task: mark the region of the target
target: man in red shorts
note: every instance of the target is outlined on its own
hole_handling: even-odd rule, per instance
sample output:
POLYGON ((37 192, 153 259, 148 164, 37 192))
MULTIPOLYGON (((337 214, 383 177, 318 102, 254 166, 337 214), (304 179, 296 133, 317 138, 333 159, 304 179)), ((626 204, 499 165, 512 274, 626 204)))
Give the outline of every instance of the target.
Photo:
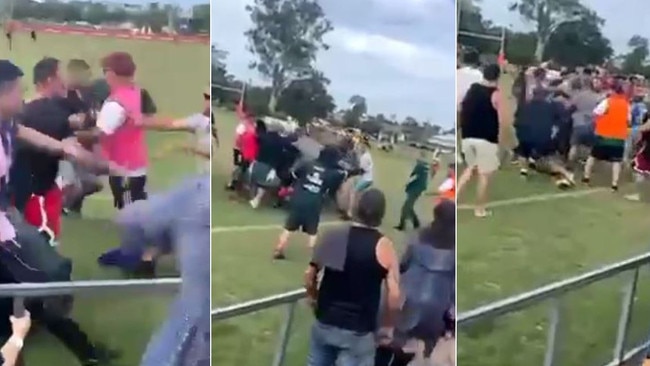
MULTIPOLYGON (((17 208, 23 208, 26 221, 37 227, 44 236, 54 245, 60 233, 62 206, 62 191, 57 182, 60 157, 29 146, 18 146, 15 161, 16 168, 23 174, 25 185, 18 189, 22 192, 14 192, 17 208)), ((35 65, 33 75, 37 96, 25 105, 21 119, 22 124, 57 140, 75 139, 74 129, 81 126, 83 121, 76 115, 72 115, 64 100, 66 90, 59 72, 60 61, 53 58, 44 58, 35 65)))

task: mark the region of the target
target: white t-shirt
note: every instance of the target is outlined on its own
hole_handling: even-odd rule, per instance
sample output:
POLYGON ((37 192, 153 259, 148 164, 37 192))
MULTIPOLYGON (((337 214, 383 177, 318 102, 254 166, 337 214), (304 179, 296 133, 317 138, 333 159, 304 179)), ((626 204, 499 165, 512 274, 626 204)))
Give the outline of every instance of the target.
POLYGON ((359 164, 360 168, 364 170, 364 172, 361 176, 362 181, 368 181, 373 182, 373 161, 370 152, 366 151, 360 156, 359 160, 359 164))
MULTIPOLYGON (((107 100, 102 106, 97 117, 97 126, 105 135, 111 135, 115 133, 115 131, 125 123, 127 119, 127 112, 122 105, 115 101, 107 100)), ((133 177, 144 176, 147 172, 147 168, 143 168, 125 172, 127 177, 133 177)))
POLYGON ((472 84, 478 83, 482 82, 483 78, 482 72, 478 69, 471 67, 463 67, 457 70, 456 81, 456 90, 457 94, 456 96, 457 108, 460 108, 461 103, 472 84))
MULTIPOLYGON (((212 134, 211 133, 211 121, 209 116, 206 116, 201 113, 197 113, 186 118, 185 121, 188 128, 192 130, 193 136, 193 143, 201 150, 207 152, 211 151, 212 134)), ((210 171, 210 160, 203 157, 197 157, 198 161, 197 165, 200 173, 206 173, 210 171)))

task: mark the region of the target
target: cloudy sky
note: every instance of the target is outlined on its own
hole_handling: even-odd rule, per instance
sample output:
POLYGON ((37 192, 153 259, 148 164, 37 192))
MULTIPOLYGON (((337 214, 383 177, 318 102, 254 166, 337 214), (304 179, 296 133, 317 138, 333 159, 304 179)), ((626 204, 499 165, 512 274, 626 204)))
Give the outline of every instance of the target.
MULTIPOLYGON (((455 51, 455 8, 452 0, 321 0, 321 4, 336 29, 325 37, 331 48, 319 54, 316 66, 332 81, 329 88, 339 107, 345 107, 350 96, 357 94, 366 97, 370 113, 396 114, 400 119, 410 115, 420 120, 429 120, 433 123, 451 127, 455 117, 454 99, 455 51)), ((212 39, 220 48, 229 52, 227 63, 230 72, 241 78, 262 82, 259 75, 246 67, 253 56, 246 50, 246 41, 243 32, 252 26, 244 6, 253 0, 230 0, 213 2, 212 9, 212 39)))
MULTIPOLYGON (((626 43, 635 33, 646 37, 650 37, 650 31, 644 31, 642 25, 646 20, 648 12, 650 12, 650 1, 646 0, 627 0, 623 1, 607 0, 583 0, 583 2, 598 13, 606 22, 603 30, 605 35, 610 39, 616 52, 621 53, 627 51, 626 43)), ((522 22, 518 14, 508 11, 508 5, 513 1, 509 0, 489 0, 490 6, 483 6, 483 13, 487 18, 493 20, 496 24, 511 25, 518 29, 526 29, 527 25, 522 22)))

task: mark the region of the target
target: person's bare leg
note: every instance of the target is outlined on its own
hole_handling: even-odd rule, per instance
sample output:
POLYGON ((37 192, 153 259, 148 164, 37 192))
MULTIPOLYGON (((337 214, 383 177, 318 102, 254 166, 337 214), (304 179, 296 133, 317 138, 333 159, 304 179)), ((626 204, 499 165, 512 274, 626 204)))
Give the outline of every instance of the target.
POLYGON ((148 262, 152 262, 157 259, 157 258, 160 254, 160 250, 156 247, 149 247, 147 248, 146 248, 141 257, 142 261, 148 262))
POLYGON ((584 183, 589 183, 591 178, 592 171, 596 161, 595 157, 589 156, 585 164, 584 168, 583 177, 582 179, 584 183))
POLYGON ((484 217, 489 214, 486 208, 488 197, 488 192, 489 180, 492 173, 486 173, 478 172, 477 193, 477 198, 475 208, 475 216, 480 217, 484 217))
POLYGON ((351 191, 350 192, 350 197, 349 199, 347 213, 346 213, 348 218, 352 218, 353 216, 354 206, 355 208, 357 195, 356 187, 352 187, 351 191))
POLYGON ((291 235, 291 231, 284 229, 283 230, 278 238, 278 241, 275 248, 274 253, 274 258, 277 259, 284 259, 284 254, 285 250, 288 245, 288 242, 291 235))
POLYGON ((460 193, 464 187, 469 181, 472 177, 477 167, 473 166, 468 166, 463 170, 462 174, 458 177, 457 188, 457 195, 460 195, 460 193))
POLYGON ((308 238, 308 244, 309 248, 314 248, 316 245, 318 237, 317 235, 309 235, 308 238))
POLYGON ((258 208, 261 201, 265 193, 265 190, 261 188, 257 187, 259 188, 256 188, 256 193, 253 199, 249 202, 252 208, 253 207, 254 209, 258 208))
POLYGON ((617 191, 618 189, 618 184, 622 167, 622 163, 620 162, 613 162, 612 165, 612 187, 611 185, 612 190, 617 191))
POLYGON ((634 175, 634 179, 636 191, 636 193, 630 194, 625 196, 625 199, 632 201, 639 202, 641 201, 641 193, 644 188, 644 183, 646 178, 645 175, 639 173, 635 173, 634 175))
POLYGON ((559 175, 560 177, 559 183, 563 183, 567 185, 567 186, 571 186, 575 184, 574 175, 573 173, 560 163, 556 161, 550 160, 547 163, 549 167, 550 172, 553 174, 559 175))
POLYGON ((520 156, 519 156, 517 160, 518 160, 518 164, 520 171, 520 175, 524 177, 528 176, 529 171, 528 170, 529 162, 528 158, 520 156))

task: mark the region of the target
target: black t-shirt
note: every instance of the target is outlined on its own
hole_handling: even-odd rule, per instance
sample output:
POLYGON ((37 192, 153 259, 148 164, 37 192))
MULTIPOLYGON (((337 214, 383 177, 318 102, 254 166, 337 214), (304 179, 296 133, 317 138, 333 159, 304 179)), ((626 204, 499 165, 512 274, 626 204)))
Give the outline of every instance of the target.
MULTIPOLYGON (((64 98, 41 98, 26 104, 20 121, 24 126, 29 127, 57 140, 61 140, 74 136, 74 132, 67 118, 72 114, 64 98)), ((15 163, 22 170, 29 172, 31 193, 41 195, 48 191, 55 184, 58 173, 60 157, 56 156, 20 142, 17 150, 15 163)))
POLYGON ((157 112, 157 107, 153 99, 149 93, 146 89, 141 89, 141 112, 145 115, 149 115, 156 114, 157 112))

